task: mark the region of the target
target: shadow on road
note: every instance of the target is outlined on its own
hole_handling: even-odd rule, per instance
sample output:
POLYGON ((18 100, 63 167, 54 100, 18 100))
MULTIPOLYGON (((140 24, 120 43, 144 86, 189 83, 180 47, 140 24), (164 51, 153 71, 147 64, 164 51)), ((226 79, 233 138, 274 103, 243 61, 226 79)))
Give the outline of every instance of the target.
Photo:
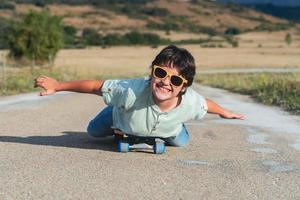
POLYGON ((85 149, 94 149, 108 151, 117 151, 117 148, 113 137, 108 137, 99 139, 95 139, 88 136, 86 132, 79 132, 67 131, 62 133, 65 135, 55 136, 29 136, 25 137, 17 136, 0 136, 0 142, 13 143, 27 144, 38 145, 50 146, 61 147, 65 147, 85 149))

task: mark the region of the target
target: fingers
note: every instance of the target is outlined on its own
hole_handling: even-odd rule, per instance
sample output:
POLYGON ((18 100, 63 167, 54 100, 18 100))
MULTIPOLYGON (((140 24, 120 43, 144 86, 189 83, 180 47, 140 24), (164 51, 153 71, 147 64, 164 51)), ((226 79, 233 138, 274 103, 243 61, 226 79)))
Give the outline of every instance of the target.
POLYGON ((44 85, 45 81, 46 81, 51 78, 48 77, 43 75, 39 77, 34 79, 34 87, 40 87, 45 88, 44 85))
POLYGON ((40 77, 34 79, 34 87, 38 87, 42 85, 41 84, 43 83, 45 77, 44 76, 40 76, 40 77))
POLYGON ((46 76, 39 76, 38 78, 34 79, 34 87, 39 87, 43 89, 45 91, 41 91, 39 94, 39 96, 44 96, 49 95, 55 93, 55 86, 56 80, 46 76))
POLYGON ((245 118, 245 116, 241 114, 231 113, 233 112, 227 112, 226 114, 220 115, 222 118, 229 119, 237 119, 244 120, 245 118))
POLYGON ((245 119, 245 116, 240 114, 234 114, 232 118, 234 119, 238 119, 243 120, 245 119))
POLYGON ((39 96, 47 96, 48 95, 47 91, 43 91, 39 93, 39 96))
POLYGON ((247 118, 243 115, 240 115, 238 119, 245 120, 247 118))

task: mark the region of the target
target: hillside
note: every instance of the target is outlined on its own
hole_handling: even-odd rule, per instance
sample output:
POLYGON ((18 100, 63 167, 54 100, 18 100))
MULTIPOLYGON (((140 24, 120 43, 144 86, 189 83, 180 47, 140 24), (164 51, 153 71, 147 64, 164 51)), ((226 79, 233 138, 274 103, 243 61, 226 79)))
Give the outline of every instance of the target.
POLYGON ((263 14, 252 9, 233 4, 221 4, 209 1, 158 0, 130 1, 112 1, 109 3, 102 3, 90 1, 61 1, 62 3, 51 3, 60 1, 23 1, 19 0, 20 3, 12 3, 12 1, 4 1, 0 7, 0 17, 6 19, 13 18, 17 18, 31 10, 40 10, 45 9, 49 10, 51 14, 63 17, 65 25, 73 26, 78 30, 82 30, 85 28, 92 28, 104 32, 111 32, 129 30, 138 30, 145 31, 152 30, 173 31, 212 34, 224 33, 230 27, 235 27, 242 31, 246 31, 259 30, 267 27, 275 30, 285 28, 290 26, 288 21, 276 18, 269 15, 263 14))
MULTIPOLYGON (((298 37, 299 29, 297 24, 256 11, 254 9, 231 3, 221 3, 205 0, 105 0, 98 1, 92 0, 18 0, 14 1, 0 0, 0 49, 8 49, 8 43, 5 36, 9 35, 7 27, 11 24, 10 20, 16 20, 20 19, 30 11, 39 11, 46 10, 52 15, 60 16, 63 20, 64 28, 64 48, 84 48, 88 46, 100 46, 104 48, 111 46, 146 45, 154 47, 172 43, 177 45, 190 44, 200 44, 201 47, 210 48, 237 47, 241 45, 240 40, 236 35, 252 32, 263 32, 267 33, 277 31, 284 31, 284 35, 290 32, 298 37)), ((256 46, 262 46, 261 42, 256 46)), ((277 38, 281 40, 284 38, 277 38)))

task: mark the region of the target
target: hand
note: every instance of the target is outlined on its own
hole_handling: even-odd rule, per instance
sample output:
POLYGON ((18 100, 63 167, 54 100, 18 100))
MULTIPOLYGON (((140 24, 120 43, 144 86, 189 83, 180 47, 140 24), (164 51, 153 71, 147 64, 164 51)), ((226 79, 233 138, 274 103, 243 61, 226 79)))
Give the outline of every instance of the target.
POLYGON ((245 116, 243 115, 234 113, 226 110, 227 111, 222 112, 224 113, 219 114, 220 117, 227 119, 237 119, 244 120, 245 118, 245 116))
POLYGON ((50 95, 55 93, 57 88, 59 84, 58 81, 50 77, 44 76, 40 76, 34 80, 34 87, 39 87, 45 90, 39 93, 41 94, 38 95, 43 96, 50 95))

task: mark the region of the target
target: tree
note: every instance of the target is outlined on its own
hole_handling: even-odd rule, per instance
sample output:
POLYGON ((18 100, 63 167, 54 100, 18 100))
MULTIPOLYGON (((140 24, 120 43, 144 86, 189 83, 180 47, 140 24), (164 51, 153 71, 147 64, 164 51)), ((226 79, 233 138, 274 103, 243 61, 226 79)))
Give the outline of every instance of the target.
POLYGON ((6 49, 8 48, 7 35, 9 35, 9 21, 5 20, 1 18, 0 19, 0 49, 6 49))
POLYGON ((290 46, 290 45, 292 42, 292 37, 290 33, 287 33, 285 37, 285 41, 288 46, 290 46))
POLYGON ((47 11, 37 12, 31 11, 25 16, 21 22, 16 21, 12 24, 10 32, 8 39, 10 52, 10 56, 15 58, 19 58, 26 57, 26 58, 41 62, 44 62, 48 60, 52 61, 56 55, 59 49, 63 48, 64 44, 64 34, 62 22, 62 18, 55 16, 50 16, 47 11))

